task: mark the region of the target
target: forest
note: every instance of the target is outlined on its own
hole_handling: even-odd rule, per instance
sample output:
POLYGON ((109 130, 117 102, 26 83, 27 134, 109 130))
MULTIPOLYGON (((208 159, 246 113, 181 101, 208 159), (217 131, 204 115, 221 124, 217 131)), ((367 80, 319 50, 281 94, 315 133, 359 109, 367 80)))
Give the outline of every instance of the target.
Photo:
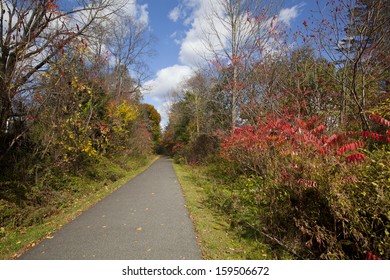
MULTIPOLYGON (((12 231, 22 233, 29 227, 41 224, 78 200, 124 177, 129 172, 147 164, 152 156, 158 153, 170 156, 176 162, 200 171, 214 184, 207 192, 210 207, 217 213, 228 217, 231 227, 254 239, 264 239, 275 247, 282 247, 298 259, 390 259, 390 26, 390 2, 383 0, 343 0, 317 1, 318 9, 311 13, 295 33, 274 16, 277 6, 264 1, 248 0, 217 0, 220 10, 211 12, 208 24, 210 29, 203 43, 210 55, 192 77, 172 92, 168 126, 160 128, 161 116, 154 106, 144 103, 141 89, 148 73, 146 59, 153 54, 153 37, 146 26, 125 11, 128 0, 82 0, 72 9, 62 9, 55 0, 5 0, 1 2, 0 25, 0 241, 6 240, 12 231)), ((0 256, 17 249, 0 245, 0 256)))

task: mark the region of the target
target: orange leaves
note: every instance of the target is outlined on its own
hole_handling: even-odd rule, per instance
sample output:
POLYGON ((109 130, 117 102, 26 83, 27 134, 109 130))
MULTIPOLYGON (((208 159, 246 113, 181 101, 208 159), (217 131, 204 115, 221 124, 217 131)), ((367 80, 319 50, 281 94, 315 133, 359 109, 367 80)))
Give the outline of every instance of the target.
POLYGON ((180 142, 177 143, 173 146, 172 151, 174 153, 176 153, 181 150, 185 147, 184 143, 180 142))
POLYGON ((102 121, 101 121, 97 123, 96 122, 95 126, 102 135, 106 135, 110 132, 110 128, 108 124, 106 122, 102 121))

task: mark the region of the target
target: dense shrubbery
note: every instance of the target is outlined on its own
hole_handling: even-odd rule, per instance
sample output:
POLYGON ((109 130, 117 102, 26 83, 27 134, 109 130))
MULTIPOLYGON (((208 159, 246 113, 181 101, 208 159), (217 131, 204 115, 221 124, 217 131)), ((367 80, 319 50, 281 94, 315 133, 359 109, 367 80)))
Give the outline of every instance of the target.
MULTIPOLYGON (((245 127, 235 130, 232 136, 225 138, 222 144, 221 154, 228 164, 222 175, 228 178, 212 198, 220 203, 223 210, 232 215, 232 220, 236 226, 241 226, 243 230, 256 231, 264 236, 271 237, 287 247, 297 255, 306 258, 343 259, 363 259, 368 252, 388 259, 389 246, 390 196, 389 180, 390 176, 389 161, 389 139, 386 135, 370 134, 376 138, 385 142, 366 143, 353 133, 335 134, 327 137, 324 132, 325 127, 321 125, 316 127, 313 122, 308 123, 298 119, 286 120, 270 118, 253 127, 245 127), (229 162, 235 163, 229 168, 229 162)), ((384 122, 384 119, 374 116, 384 122)))
MULTIPOLYGON (((18 174, 23 177, 7 181, 2 177, 2 185, 0 201, 0 223, 2 228, 7 232, 17 229, 22 229, 29 226, 40 224, 52 215, 60 213, 64 208, 71 207, 79 198, 87 197, 129 174, 133 170, 142 167, 147 163, 147 156, 139 156, 131 158, 127 155, 106 158, 102 157, 92 159, 76 172, 46 166, 45 170, 40 170, 40 176, 35 184, 33 180, 28 180, 29 176, 22 171, 18 174)), ((36 174, 32 174, 33 179, 36 174)))

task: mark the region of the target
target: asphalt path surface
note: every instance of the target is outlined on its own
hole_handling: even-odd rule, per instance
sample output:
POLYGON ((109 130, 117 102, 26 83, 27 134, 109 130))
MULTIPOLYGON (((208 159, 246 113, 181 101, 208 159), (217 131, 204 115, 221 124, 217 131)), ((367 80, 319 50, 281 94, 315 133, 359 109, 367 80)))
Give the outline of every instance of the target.
POLYGON ((115 260, 162 260, 201 259, 201 253, 197 243, 192 223, 188 215, 182 192, 170 159, 160 158, 155 162, 144 172, 133 179, 53 234, 51 239, 46 239, 20 257, 20 259, 67 260, 100 260, 104 259, 115 260))

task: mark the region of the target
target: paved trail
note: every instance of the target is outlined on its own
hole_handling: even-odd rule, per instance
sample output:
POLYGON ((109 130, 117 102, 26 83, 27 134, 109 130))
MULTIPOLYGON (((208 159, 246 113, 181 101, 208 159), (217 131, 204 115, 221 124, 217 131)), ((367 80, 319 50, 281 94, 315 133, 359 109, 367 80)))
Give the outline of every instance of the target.
POLYGON ((141 260, 150 259, 162 260, 181 259, 201 259, 201 254, 196 239, 192 223, 185 208, 183 196, 170 160, 161 157, 147 170, 110 195, 55 233, 52 239, 47 239, 20 257, 20 259, 74 259, 78 260, 85 259, 111 259, 115 260, 128 259, 137 259, 141 260))

